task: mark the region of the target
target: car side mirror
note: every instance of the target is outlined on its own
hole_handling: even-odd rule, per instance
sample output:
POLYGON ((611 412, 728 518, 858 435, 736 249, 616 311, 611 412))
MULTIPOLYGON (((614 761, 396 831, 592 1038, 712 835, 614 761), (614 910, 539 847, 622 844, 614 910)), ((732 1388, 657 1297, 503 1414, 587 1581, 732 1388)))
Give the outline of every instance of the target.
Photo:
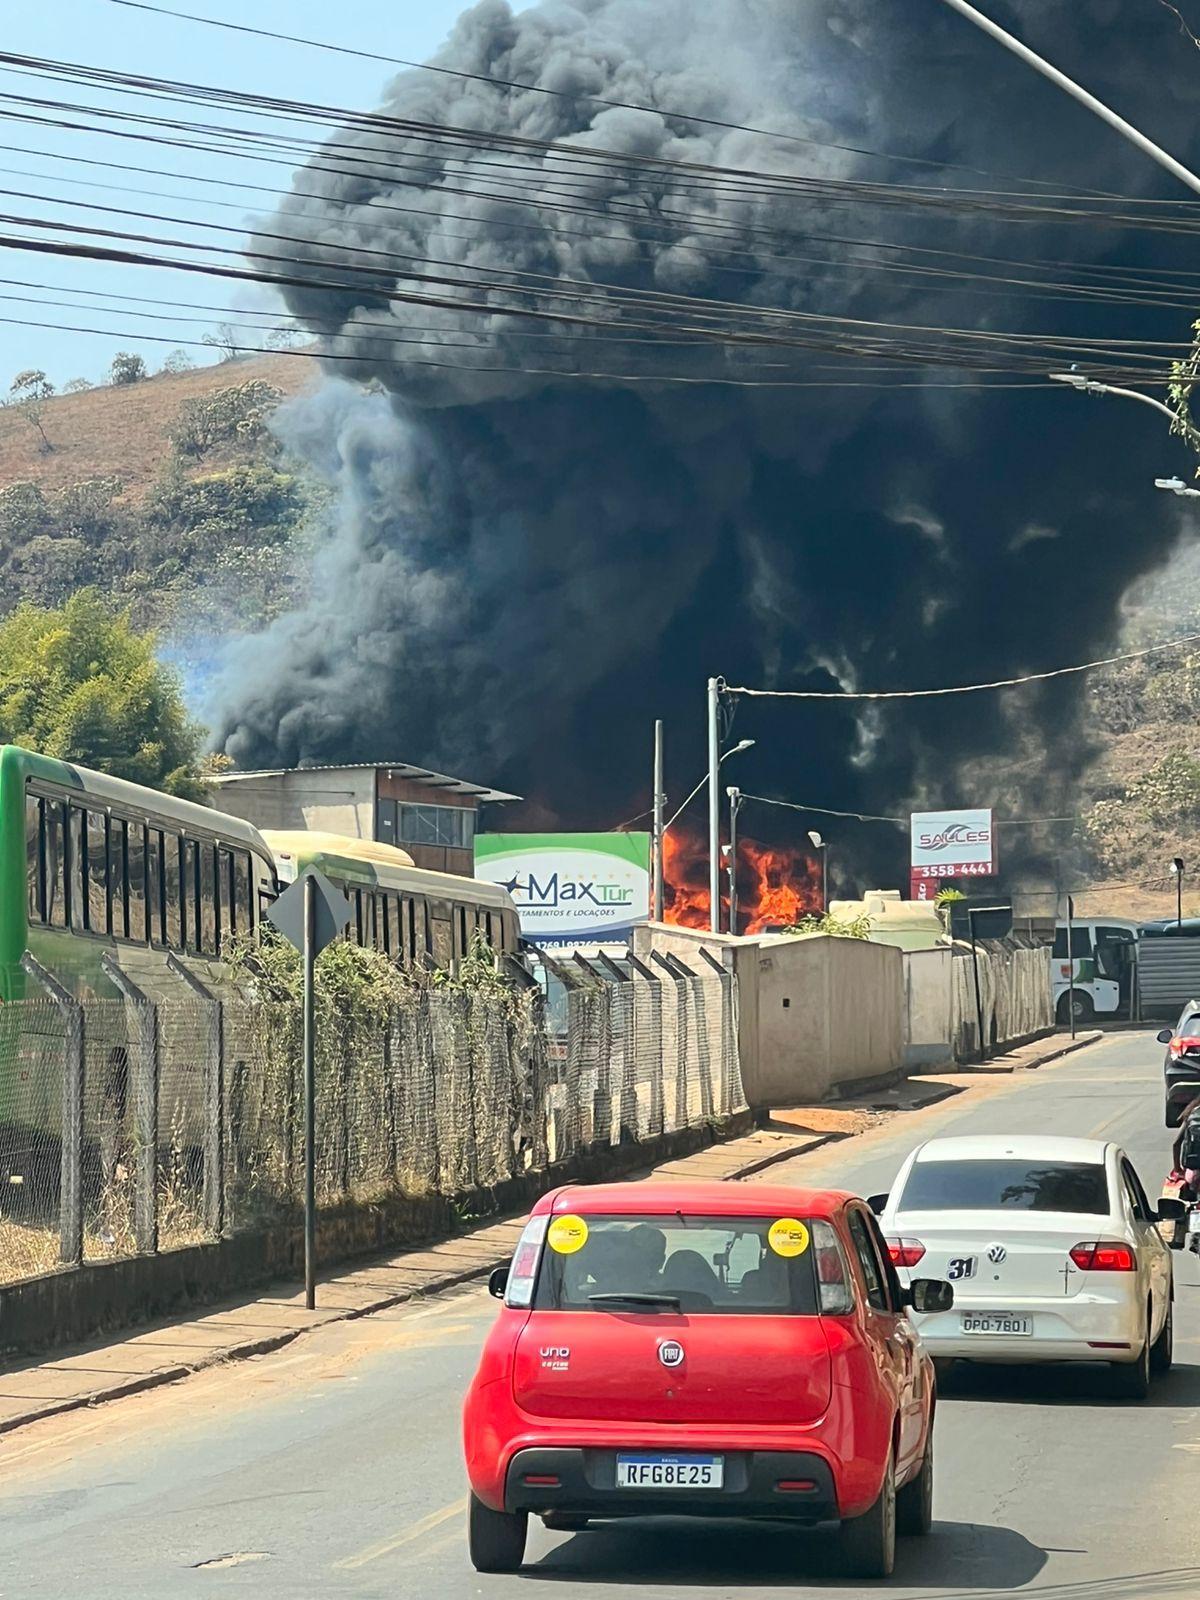
POLYGON ((506 1292, 510 1268, 506 1265, 494 1269, 489 1276, 488 1283, 488 1291, 491 1296, 502 1299, 506 1292))
POLYGON ((885 1208, 889 1197, 887 1193, 870 1196, 867 1201, 868 1207, 876 1216, 881 1215, 885 1208))
POLYGON ((1163 1197, 1158 1201, 1157 1213, 1154 1220, 1176 1222, 1186 1217, 1189 1208, 1187 1203, 1175 1197, 1163 1197))
POLYGON ((1161 1029, 1156 1036, 1157 1041, 1161 1044, 1169 1044, 1172 1040, 1174 1036, 1170 1029, 1161 1029))
POLYGON ((954 1287, 949 1281, 934 1279, 915 1279, 903 1293, 904 1303, 921 1314, 928 1314, 949 1311, 954 1305, 954 1287))

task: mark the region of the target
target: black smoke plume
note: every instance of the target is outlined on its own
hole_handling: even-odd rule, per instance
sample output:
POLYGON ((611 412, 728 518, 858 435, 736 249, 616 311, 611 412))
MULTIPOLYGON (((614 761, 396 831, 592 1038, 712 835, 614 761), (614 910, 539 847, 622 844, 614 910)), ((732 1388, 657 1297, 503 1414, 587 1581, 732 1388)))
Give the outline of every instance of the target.
MULTIPOLYGON (((704 678, 778 687, 916 687, 1010 676, 1104 653, 1127 584, 1169 553, 1177 524, 1149 480, 1187 463, 1147 412, 1051 389, 940 388, 965 374, 913 368, 926 387, 751 389, 630 384, 536 374, 530 368, 686 372, 685 352, 605 344, 589 331, 537 340, 499 302, 481 342, 475 317, 386 300, 362 291, 289 290, 288 308, 340 358, 323 387, 283 409, 279 431, 336 488, 338 529, 317 556, 311 604, 232 651, 218 700, 219 743, 243 765, 398 758, 493 781, 531 796, 562 824, 609 826, 646 801, 651 719, 667 718, 672 789, 681 797, 702 765, 704 678)), ((485 0, 462 16, 437 63, 471 73, 563 91, 556 97, 450 76, 407 71, 388 86, 381 109, 391 116, 743 169, 1002 190, 1002 173, 1121 194, 1178 195, 1138 154, 935 0, 580 0, 512 13, 504 0, 485 0), (946 163, 929 169, 679 120, 670 110, 946 163), (589 96, 666 109, 668 114, 605 108, 589 96)), ((1087 305, 1013 290, 999 299, 965 277, 926 280, 816 265, 818 234, 913 242, 1001 256, 1188 267, 1187 243, 1096 229, 924 219, 809 200, 711 203, 710 217, 730 227, 721 249, 662 218, 701 209, 694 191, 663 181, 649 194, 589 179, 584 200, 607 216, 565 215, 554 159, 446 152, 421 138, 348 128, 300 177, 268 229, 295 237, 314 280, 336 276, 350 245, 400 256, 391 283, 454 263, 911 323, 1185 340, 1187 311, 1087 305), (538 209, 501 203, 511 193, 545 197, 538 209)), ((847 809, 893 812, 912 801, 1068 806, 1085 751, 1078 736, 1079 679, 1031 693, 895 705, 864 716, 807 702, 742 702, 736 728, 758 745, 738 762, 742 789, 847 809)), ((1184 157, 1194 152, 1200 63, 1160 7, 1103 0, 994 2, 991 11, 1184 157)), ((894 882, 903 850, 885 829, 873 863, 894 882)), ((752 375, 753 353, 726 369, 752 375)))

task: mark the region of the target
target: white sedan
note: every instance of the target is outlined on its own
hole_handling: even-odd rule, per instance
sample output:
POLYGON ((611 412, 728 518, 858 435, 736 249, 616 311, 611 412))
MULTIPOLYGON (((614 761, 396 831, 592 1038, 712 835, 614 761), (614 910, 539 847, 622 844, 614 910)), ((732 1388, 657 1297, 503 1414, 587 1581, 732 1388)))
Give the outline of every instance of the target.
MULTIPOLYGON (((1173 1275, 1171 1256, 1156 1226, 1161 1212, 1150 1203, 1128 1157, 1114 1144, 1087 1139, 989 1136, 934 1139, 918 1147, 906 1160, 889 1195, 872 1197, 897 1272, 906 1283, 910 1274, 950 1280, 955 1291, 953 1311, 912 1317, 933 1357, 1016 1362, 1064 1360, 1112 1363, 1113 1388, 1120 1396, 1143 1398, 1153 1377, 1172 1365, 1173 1275)), ((1177 1202, 1163 1202, 1173 1218, 1177 1202)))

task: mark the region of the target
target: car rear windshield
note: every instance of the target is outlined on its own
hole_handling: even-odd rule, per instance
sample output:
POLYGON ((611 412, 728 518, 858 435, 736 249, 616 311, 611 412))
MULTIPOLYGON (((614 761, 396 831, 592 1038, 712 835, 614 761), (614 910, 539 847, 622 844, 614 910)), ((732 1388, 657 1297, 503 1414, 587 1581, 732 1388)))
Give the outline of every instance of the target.
POLYGON ((779 1231, 779 1222, 793 1219, 675 1215, 637 1216, 586 1215, 583 1228, 555 1243, 555 1222, 548 1229, 534 1299, 534 1308, 607 1312, 676 1310, 693 1313, 816 1315, 819 1307, 813 1257, 833 1235, 827 1223, 811 1224, 779 1231))
POLYGON ((900 1201, 901 1211, 1021 1209, 1044 1212, 1107 1214, 1110 1209, 1105 1168, 1102 1164, 1067 1162, 1046 1162, 1000 1158, 959 1161, 918 1161, 912 1167, 900 1201))

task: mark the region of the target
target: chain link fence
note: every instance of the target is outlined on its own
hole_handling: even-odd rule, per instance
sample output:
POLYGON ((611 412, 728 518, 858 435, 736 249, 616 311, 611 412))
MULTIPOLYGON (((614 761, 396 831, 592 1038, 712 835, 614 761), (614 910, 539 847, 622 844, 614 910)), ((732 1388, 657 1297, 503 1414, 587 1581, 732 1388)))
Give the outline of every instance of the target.
MULTIPOLYGON (((177 995, 78 1001, 42 972, 46 996, 0 1007, 0 1284, 87 1262, 164 1250, 299 1221, 304 1159, 300 1013, 293 1002, 231 993, 206 998, 180 980, 177 995)), ((729 1114, 745 1105, 737 1059, 734 979, 727 973, 620 971, 540 972, 541 983, 504 992, 448 985, 418 990, 383 1018, 334 1011, 317 1030, 315 1177, 319 1207, 378 1205, 394 1195, 460 1195, 564 1160, 589 1147, 645 1140, 729 1114)))

